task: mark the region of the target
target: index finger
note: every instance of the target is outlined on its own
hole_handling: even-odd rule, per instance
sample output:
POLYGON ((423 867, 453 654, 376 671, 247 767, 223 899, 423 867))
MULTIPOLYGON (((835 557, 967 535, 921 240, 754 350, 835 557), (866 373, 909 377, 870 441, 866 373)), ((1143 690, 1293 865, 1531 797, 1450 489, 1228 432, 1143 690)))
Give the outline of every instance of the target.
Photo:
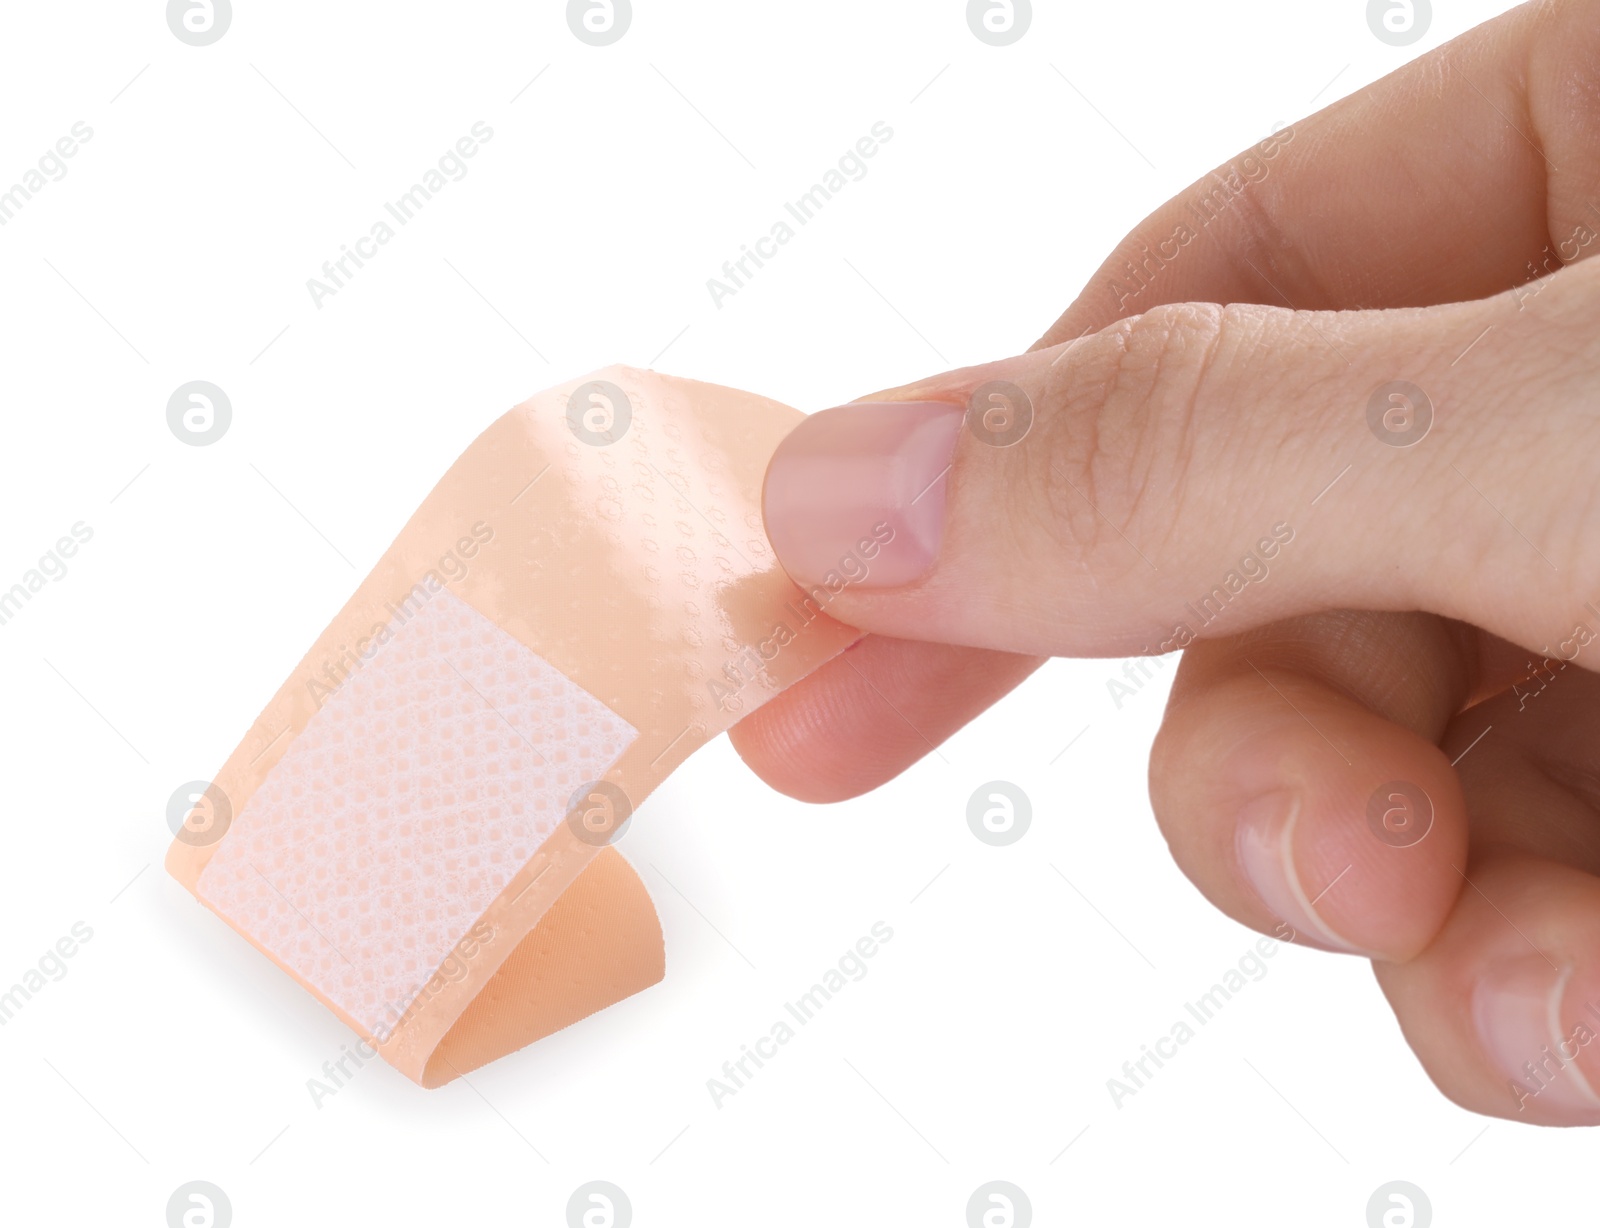
POLYGON ((1554 271, 1600 248, 1600 11, 1597 0, 1524 5, 1413 61, 1389 76, 1270 137, 1195 182, 1136 226, 1098 270, 1084 290, 1033 349, 1053 345, 1160 305, 1179 302, 1254 303, 1308 310, 1416 307, 1487 297, 1554 271))

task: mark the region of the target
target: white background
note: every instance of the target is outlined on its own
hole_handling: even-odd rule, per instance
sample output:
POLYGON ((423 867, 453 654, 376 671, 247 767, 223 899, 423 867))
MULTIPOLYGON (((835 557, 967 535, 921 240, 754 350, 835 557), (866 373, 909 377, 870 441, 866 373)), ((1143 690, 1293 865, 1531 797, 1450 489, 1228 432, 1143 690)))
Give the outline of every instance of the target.
POLYGON ((961 1225, 974 1188, 1004 1178, 1028 1192, 1036 1223, 1364 1224, 1371 1191, 1393 1178, 1422 1186, 1441 1225, 1569 1220, 1593 1201, 1585 1135, 1491 1122, 1450 1106, 1421 1074, 1362 962, 1287 948, 1135 1097, 1116 1107, 1106 1085, 1252 946, 1256 935, 1217 915, 1172 867, 1148 810, 1143 767, 1171 669, 1117 709, 1106 687, 1120 662, 1057 662, 898 781, 850 804, 811 808, 773 794, 718 740, 648 800, 621 846, 656 898, 669 952, 666 982, 441 1091, 423 1092, 377 1061, 317 1108, 306 1085, 354 1036, 161 871, 171 791, 213 771, 449 462, 493 418, 537 389, 615 360, 742 387, 812 410, 933 371, 1022 351, 1052 321, 1128 226, 1211 166, 1507 6, 1441 3, 1426 38, 1399 49, 1372 36, 1361 0, 1038 4, 1030 31, 1006 49, 974 38, 958 0, 639 1, 626 37, 602 49, 578 41, 557 2, 440 5, 239 0, 227 35, 199 49, 171 35, 160 2, 6 5, 0 43, 0 189, 82 120, 94 137, 0 232, 1 589, 82 520, 94 538, 0 633, 0 734, 9 800, 0 899, 0 989, 81 921, 95 936, 0 1032, 7 1222, 160 1226, 173 1188, 203 1178, 228 1192, 237 1225, 564 1224, 568 1194, 595 1177, 626 1189, 639 1225, 961 1225), (868 971, 720 1109, 705 1084, 878 920, 895 931, 868 971), (705 284, 880 119, 895 137, 747 288, 715 307, 705 284), (305 286, 478 120, 495 132, 468 169, 320 310, 305 286), (1015 846, 988 848, 966 828, 967 796, 997 778, 1030 794, 1035 821, 1015 846), (216 445, 187 447, 166 426, 168 394, 195 378, 227 390, 234 422, 216 445))

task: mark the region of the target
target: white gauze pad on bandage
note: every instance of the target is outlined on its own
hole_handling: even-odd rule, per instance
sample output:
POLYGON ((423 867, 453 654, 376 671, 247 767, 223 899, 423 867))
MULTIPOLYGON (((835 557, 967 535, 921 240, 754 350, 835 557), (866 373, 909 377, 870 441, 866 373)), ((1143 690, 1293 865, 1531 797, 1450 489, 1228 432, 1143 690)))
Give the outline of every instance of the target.
POLYGON ((643 797, 697 747, 849 645, 859 634, 828 617, 829 587, 803 593, 779 569, 760 523, 760 484, 771 451, 802 415, 762 397, 625 368, 611 368, 534 397, 497 421, 455 463, 270 704, 178 829, 166 863, 174 876, 417 1082, 434 1087, 660 980, 664 966, 660 928, 642 884, 611 844, 643 797))

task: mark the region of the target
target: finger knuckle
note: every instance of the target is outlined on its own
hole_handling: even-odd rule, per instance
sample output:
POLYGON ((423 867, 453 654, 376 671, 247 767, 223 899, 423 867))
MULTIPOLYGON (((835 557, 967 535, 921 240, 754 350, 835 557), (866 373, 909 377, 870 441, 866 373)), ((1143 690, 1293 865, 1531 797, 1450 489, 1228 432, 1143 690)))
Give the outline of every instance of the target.
POLYGON ((1030 487, 1047 492, 1038 511, 1065 551, 1098 565, 1144 567, 1139 553, 1157 549, 1189 484, 1205 385, 1231 323, 1227 309, 1211 304, 1177 304, 1157 308, 1114 325, 1085 340, 1069 361, 1052 368, 1039 425, 1042 447, 1032 450, 1031 463, 1044 471, 1028 475, 1030 487))

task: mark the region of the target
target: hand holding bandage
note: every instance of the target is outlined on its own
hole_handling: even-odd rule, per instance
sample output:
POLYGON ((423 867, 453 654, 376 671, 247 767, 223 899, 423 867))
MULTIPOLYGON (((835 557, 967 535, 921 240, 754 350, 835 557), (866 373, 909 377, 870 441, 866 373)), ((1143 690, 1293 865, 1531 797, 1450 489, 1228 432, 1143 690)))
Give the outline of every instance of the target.
POLYGON ((845 669, 829 665, 734 730, 735 746, 769 783, 812 801, 835 800, 874 789, 1006 693, 1048 655, 1126 657, 1130 680, 1149 675, 1148 654, 1185 649, 1150 765, 1152 807, 1178 865, 1223 912, 1265 933, 1368 957, 1411 1046, 1448 1096, 1476 1111, 1547 1124, 1600 1124, 1600 583, 1595 502, 1600 344, 1600 1, 1555 0, 1520 6, 1216 168, 1135 226, 1044 338, 1026 354, 935 376, 809 417, 781 446, 767 474, 767 527, 787 571, 804 584, 842 547, 833 514, 850 499, 858 516, 896 513, 924 548, 917 568, 851 586, 832 611, 867 632, 845 669), (918 716, 915 729, 882 718, 885 703, 918 716), (946 505, 930 509, 922 488, 949 490, 946 505))

